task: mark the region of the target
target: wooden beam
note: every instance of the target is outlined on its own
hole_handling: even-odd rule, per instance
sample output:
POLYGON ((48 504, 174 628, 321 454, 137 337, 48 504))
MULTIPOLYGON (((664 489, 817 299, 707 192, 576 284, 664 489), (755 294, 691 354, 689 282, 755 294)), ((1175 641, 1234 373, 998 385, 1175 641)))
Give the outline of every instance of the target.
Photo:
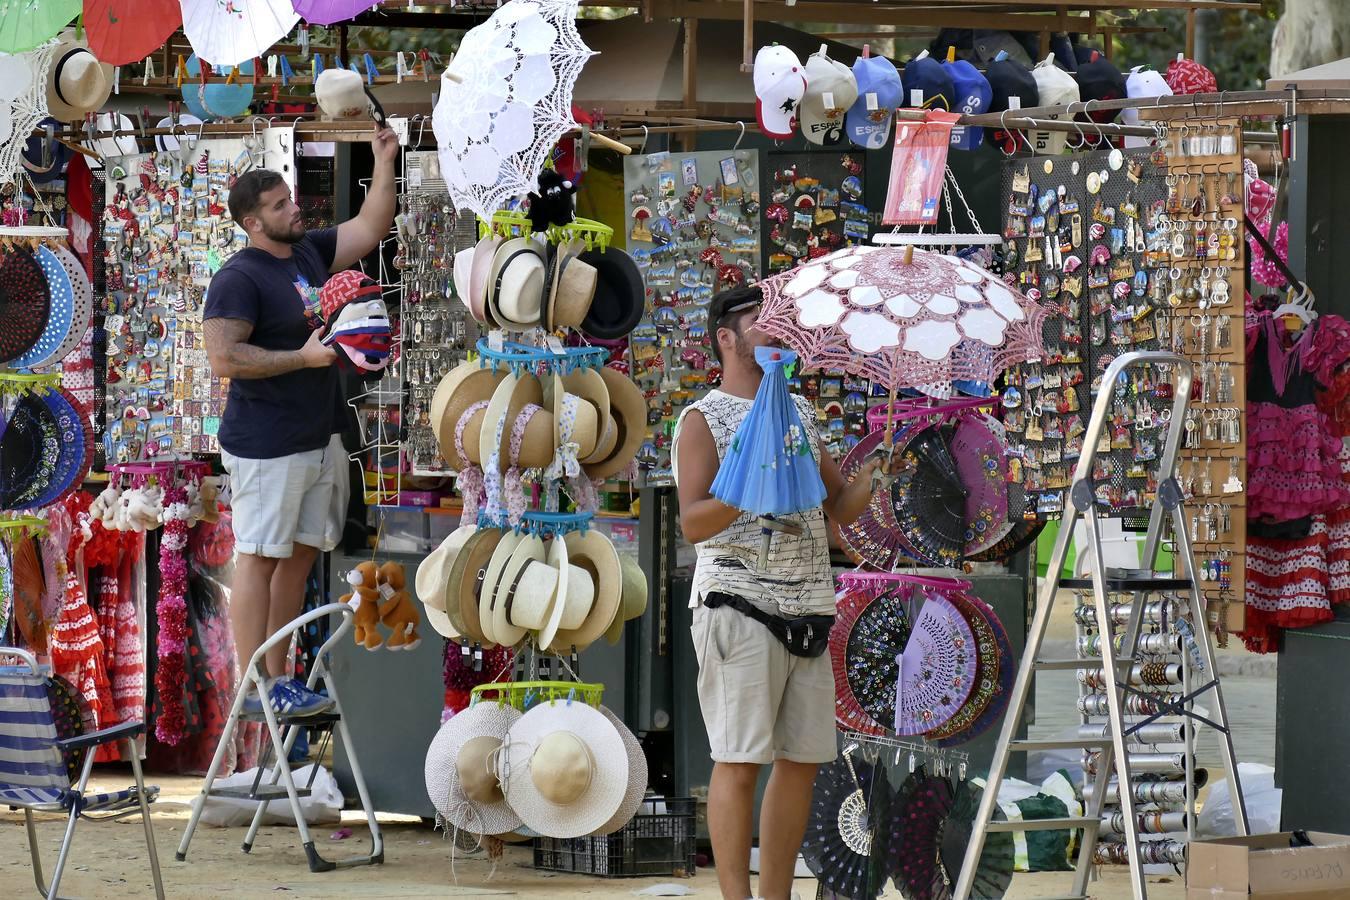
POLYGON ((754 23, 756 16, 754 6, 754 0, 743 0, 742 16, 743 38, 743 56, 740 70, 744 73, 749 73, 753 71, 754 35, 754 23))
MULTIPOLYGON (((744 26, 755 20, 780 22, 789 17, 793 22, 893 26, 921 26, 1036 31, 1055 28, 1054 13, 1012 14, 992 14, 942 11, 933 8, 910 10, 878 3, 831 2, 827 0, 801 0, 787 11, 780 0, 744 0, 740 3, 717 0, 652 0, 654 15, 660 18, 681 19, 688 17, 729 21, 741 20, 744 26)), ((753 34, 747 34, 746 59, 753 60, 753 34)), ((1073 16, 1068 18, 1075 31, 1079 22, 1086 24, 1086 16, 1073 16)))
POLYGON ((1188 58, 1194 59, 1196 38, 1197 20, 1197 13, 1194 9, 1187 13, 1186 20, 1185 53, 1188 58))
MULTIPOLYGON (((697 108, 698 36, 698 18, 688 18, 683 21, 683 87, 682 102, 686 108, 697 108)), ((686 152, 693 151, 697 138, 692 134, 681 136, 680 140, 682 149, 686 152)))

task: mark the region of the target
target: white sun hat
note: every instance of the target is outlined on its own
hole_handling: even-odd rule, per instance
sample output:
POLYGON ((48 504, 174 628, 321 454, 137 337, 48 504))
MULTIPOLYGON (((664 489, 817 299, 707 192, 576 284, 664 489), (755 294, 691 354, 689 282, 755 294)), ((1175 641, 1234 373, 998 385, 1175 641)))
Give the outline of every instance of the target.
POLYGON ((508 803, 528 828, 548 837, 573 838, 591 834, 611 821, 622 807, 628 791, 629 771, 628 753, 619 729, 601 712, 579 700, 556 700, 530 708, 508 731, 503 752, 498 755, 499 773, 508 803))
POLYGON ((453 826, 476 834, 495 835, 513 831, 522 826, 522 821, 507 802, 496 773, 496 757, 510 729, 521 717, 521 713, 510 706, 491 701, 482 701, 462 710, 443 724, 429 746, 425 763, 425 782, 429 798, 441 816, 453 826))
POLYGON ((598 835, 606 835, 614 833, 630 822, 636 814, 646 794, 649 771, 647 760, 640 744, 631 731, 608 707, 601 705, 598 710, 615 725, 619 732, 627 752, 628 760, 628 783, 623 802, 613 817, 592 834, 598 835))

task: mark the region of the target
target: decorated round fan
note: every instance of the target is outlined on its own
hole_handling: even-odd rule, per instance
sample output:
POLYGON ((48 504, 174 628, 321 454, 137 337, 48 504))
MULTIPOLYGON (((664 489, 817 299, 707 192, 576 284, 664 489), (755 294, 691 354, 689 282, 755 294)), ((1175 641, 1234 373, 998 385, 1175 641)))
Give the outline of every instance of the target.
POLYGON ((899 668, 898 660, 910 638, 910 621, 905 602, 910 595, 911 587, 901 587, 896 590, 873 597, 859 613, 850 630, 846 650, 846 675, 853 695, 864 712, 875 722, 888 729, 895 719, 896 691, 899 668))
POLYGON ((1028 510, 1025 490, 1019 481, 1010 481, 1007 485, 1008 511, 1007 522, 996 542, 986 550, 971 555, 968 559, 973 562, 1003 562, 1033 542, 1044 527, 1045 522, 1036 518, 1034 509, 1028 510))
MULTIPOLYGON (((902 541, 890 494, 883 490, 874 493, 868 506, 854 523, 840 527, 840 537, 846 553, 855 564, 869 566, 880 571, 891 571, 900 563, 913 557, 902 541)), ((840 469, 846 480, 853 478, 867 459, 885 440, 884 428, 864 436, 846 455, 840 465, 840 469)), ((897 430, 891 438, 896 446, 903 445, 906 430, 897 430)))
POLYGON ((79 488, 93 461, 94 436, 89 423, 77 401, 65 389, 54 389, 44 393, 42 398, 55 416, 59 431, 60 445, 54 474, 46 490, 33 500, 30 505, 39 508, 51 505, 79 488))
POLYGON ((964 557, 966 542, 966 503, 969 495, 948 446, 946 435, 952 426, 930 426, 915 434, 906 444, 900 454, 897 474, 891 490, 896 519, 909 545, 930 565, 953 566, 964 557))
POLYGON ((853 748, 848 748, 833 762, 820 768, 814 783, 811 810, 801 852, 807 865, 826 891, 834 896, 851 900, 871 900, 880 894, 886 881, 885 835, 893 800, 891 787, 886 777, 884 763, 870 764, 858 758, 853 748))
POLYGON ((51 302, 46 278, 34 253, 25 246, 13 246, 0 257, 0 321, 4 322, 4 327, 0 329, 0 365, 4 365, 28 352, 40 340, 48 321, 51 302))
POLYGON ((992 627, 986 618, 983 610, 976 606, 971 596, 963 592, 954 592, 948 596, 972 630, 976 655, 976 671, 973 688, 965 701, 947 723, 926 733, 928 740, 942 740, 962 736, 967 728, 988 708, 998 688, 1001 658, 992 627))
POLYGON ((968 494, 965 505, 966 530, 963 557, 986 549, 1002 537, 1001 530, 1007 519, 1007 476, 1004 447, 996 435, 984 422, 982 416, 966 415, 959 420, 950 441, 949 449, 962 483, 968 494))
POLYGON ((35 499, 47 490, 55 475, 60 446, 60 430, 54 412, 36 393, 29 391, 22 394, 8 416, 4 430, 0 437, 0 509, 28 509, 35 499))
POLYGON ((910 638, 901 657, 894 729, 899 735, 920 735, 941 727, 956 713, 972 692, 975 677, 976 661, 975 643, 971 629, 952 602, 941 593, 925 590, 926 601, 912 629, 910 638))
POLYGON ((888 731, 866 713, 854 695, 848 673, 847 645, 852 627, 858 615, 871 602, 873 595, 869 592, 853 589, 837 601, 835 619, 831 629, 829 641, 835 688, 835 715, 837 724, 845 729, 873 735, 884 735, 888 731))
POLYGON ((943 823, 953 804, 953 787, 947 778, 928 774, 921 766, 905 782, 898 793, 891 820, 887 858, 889 871, 905 900, 933 900, 932 886, 938 877, 938 849, 943 823))
MULTIPOLYGON (((982 789, 969 782, 964 782, 955 786, 950 812, 944 817, 939 831, 937 847, 937 865, 931 892, 932 900, 951 900, 960 874, 978 810, 982 789)), ((1008 832, 988 832, 976 869, 970 893, 971 900, 998 900, 1006 894, 1013 878, 1015 859, 1014 835, 1008 832)), ((1000 809, 995 805, 993 820, 1000 821, 1006 818, 1000 809)))
POLYGON ((992 630, 999 653, 998 683, 991 701, 979 715, 959 732, 953 732, 950 737, 939 739, 928 736, 938 747, 952 747, 972 740, 1000 723, 1009 705, 1017 663, 1005 628, 993 609, 977 597, 967 594, 966 599, 983 613, 984 618, 992 630))

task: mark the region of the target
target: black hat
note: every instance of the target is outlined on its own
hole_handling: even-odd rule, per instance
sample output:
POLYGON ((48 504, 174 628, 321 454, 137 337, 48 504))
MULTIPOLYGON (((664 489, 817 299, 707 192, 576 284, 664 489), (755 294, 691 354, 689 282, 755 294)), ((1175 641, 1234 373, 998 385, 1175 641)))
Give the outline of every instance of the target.
MULTIPOLYGON (((1087 101, 1102 101, 1124 99, 1127 95, 1126 80, 1118 68, 1098 52, 1092 50, 1086 61, 1080 61, 1076 75, 1082 100, 1087 101)), ((1109 122, 1118 115, 1119 110, 1092 110, 1089 114, 1094 121, 1109 122)))
POLYGON ((38 184, 45 183, 62 177, 72 152, 67 145, 46 134, 45 129, 60 130, 65 127, 54 118, 47 117, 37 126, 40 131, 27 139, 21 158, 21 163, 33 181, 38 184))
POLYGON ((1008 56, 990 63, 986 72, 992 91, 989 111, 993 113, 1002 112, 1010 108, 1009 97, 1017 97, 1020 102, 1020 108, 1029 108, 1037 106, 1039 102, 1039 91, 1031 69, 1008 56))
POLYGON ((583 332, 595 338, 611 340, 627 336, 639 322, 645 309, 645 289, 641 273, 632 258, 622 250, 611 247, 604 250, 589 250, 578 257, 598 270, 595 295, 581 328, 583 332))

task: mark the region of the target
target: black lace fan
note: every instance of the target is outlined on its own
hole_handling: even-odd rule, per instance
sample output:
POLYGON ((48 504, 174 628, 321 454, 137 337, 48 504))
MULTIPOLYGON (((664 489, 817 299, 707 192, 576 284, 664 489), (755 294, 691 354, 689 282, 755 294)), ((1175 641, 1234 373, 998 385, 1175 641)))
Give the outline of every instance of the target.
POLYGON ((899 471, 892 487, 892 498, 898 523, 907 541, 930 565, 955 566, 965 553, 967 525, 966 518, 967 490, 963 483, 948 445, 950 426, 935 426, 926 429, 908 442, 902 455, 899 471))
POLYGON ((880 895, 886 880, 885 832, 893 798, 884 763, 871 764, 861 759, 855 747, 845 750, 834 762, 820 768, 814 785, 810 817, 802 850, 804 859, 821 884, 823 896, 843 900, 872 900, 880 895))
MULTIPOLYGON (((950 812, 943 821, 939 834, 937 864, 931 896, 935 900, 950 900, 953 896, 978 811, 982 790, 969 782, 956 785, 950 812)), ((1008 832, 988 832, 976 869, 970 895, 971 900, 1001 900, 1012 881, 1015 859, 1014 836, 1008 832)), ((998 821, 1006 818, 996 806, 993 820, 998 821)))
POLYGON ((938 849, 943 822, 951 809, 953 800, 953 786, 947 777, 930 774, 921 766, 902 784, 892 811, 887 859, 889 872, 906 900, 934 900, 933 885, 938 879, 938 849))
POLYGON ((856 618, 848 635, 845 656, 848 683, 858 703, 870 717, 888 731, 893 729, 895 717, 896 691, 899 669, 897 659, 904 650, 910 636, 910 621, 904 603, 909 590, 903 589, 875 597, 856 618))

